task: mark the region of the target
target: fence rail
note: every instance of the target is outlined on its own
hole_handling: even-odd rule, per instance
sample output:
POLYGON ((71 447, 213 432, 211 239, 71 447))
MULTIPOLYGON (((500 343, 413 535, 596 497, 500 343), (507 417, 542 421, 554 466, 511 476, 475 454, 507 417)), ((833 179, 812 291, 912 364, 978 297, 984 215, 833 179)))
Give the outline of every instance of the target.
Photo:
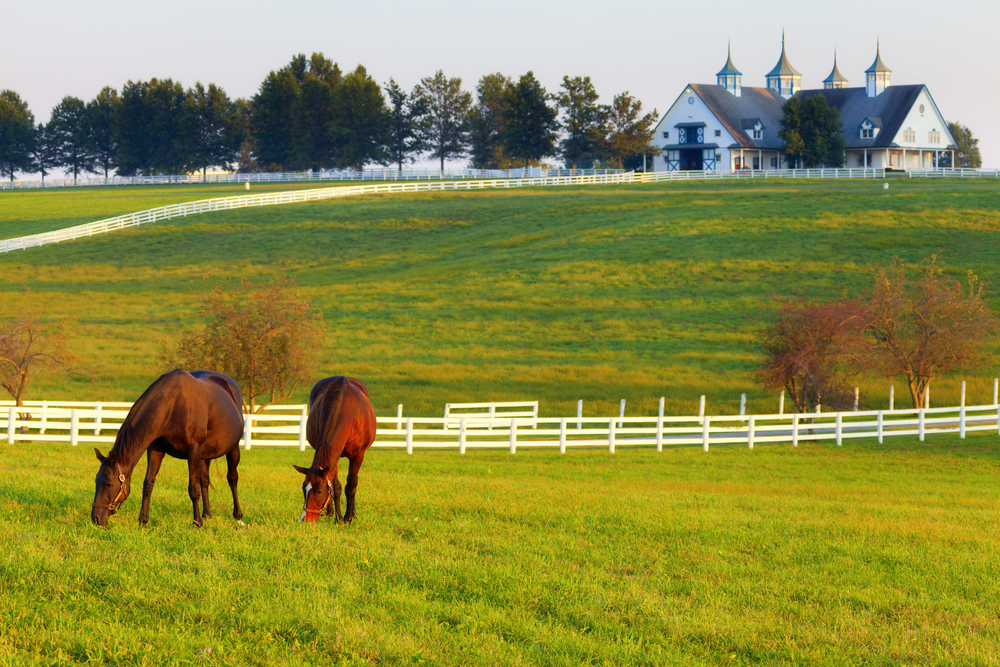
POLYGON ((363 195, 436 191, 600 184, 645 183, 674 180, 748 178, 877 178, 884 176, 884 170, 863 169, 809 170, 714 172, 660 172, 636 173, 632 172, 585 175, 548 176, 483 180, 445 181, 421 183, 407 182, 390 182, 370 185, 344 186, 295 191, 226 197, 169 205, 58 230, 8 239, 0 241, 0 253, 62 242, 170 219, 207 212, 242 208, 323 200, 332 198, 363 195))
POLYGON ((224 173, 120 177, 69 178, 61 179, 0 181, 0 190, 79 187, 153 185, 271 183, 346 181, 397 181, 420 180, 495 179, 589 175, 603 175, 624 172, 619 169, 551 169, 540 166, 505 170, 455 169, 442 170, 430 169, 414 169, 402 170, 386 169, 348 170, 330 170, 272 173, 224 173))
MULTIPOLYGON (((831 440, 840 446, 845 439, 915 436, 922 442, 928 434, 957 433, 964 439, 967 432, 988 431, 1000 433, 1000 403, 986 405, 828 413, 695 416, 663 416, 643 417, 615 415, 604 417, 496 417, 492 419, 479 416, 417 417, 377 417, 379 430, 373 447, 404 449, 409 453, 418 448, 458 449, 463 455, 468 448, 502 448, 514 453, 518 447, 558 447, 561 453, 572 447, 607 447, 612 454, 619 447, 653 447, 700 446, 708 452, 710 445, 741 445, 753 448, 756 444, 786 442, 796 446, 801 442, 831 440)), ((0 434, 5 429, 7 442, 24 441, 110 444, 128 413, 127 403, 84 404, 37 401, 17 408, 8 402, 0 408, 0 434)), ((307 407, 303 405, 275 405, 264 413, 245 416, 244 449, 256 446, 297 446, 301 452, 306 448, 307 407)))
POLYGON ((961 168, 939 168, 935 169, 911 169, 909 172, 909 178, 942 178, 947 177, 974 178, 987 177, 1000 178, 1000 169, 983 169, 961 168))

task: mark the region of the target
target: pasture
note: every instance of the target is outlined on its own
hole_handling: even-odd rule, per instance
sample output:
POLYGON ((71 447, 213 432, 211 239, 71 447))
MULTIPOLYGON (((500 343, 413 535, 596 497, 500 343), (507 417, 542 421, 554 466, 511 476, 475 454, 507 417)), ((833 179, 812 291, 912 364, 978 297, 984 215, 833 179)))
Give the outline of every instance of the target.
MULTIPOLYGON (((659 396, 667 396, 667 414, 695 413, 699 394, 708 395, 708 413, 737 412, 740 392, 748 391, 751 411, 774 410, 775 397, 758 390, 751 375, 758 358, 754 335, 775 307, 772 298, 802 293, 821 298, 856 292, 869 284, 868 267, 900 257, 916 263, 937 250, 958 278, 970 268, 995 286, 1000 284, 1000 192, 995 181, 892 181, 886 192, 879 181, 816 181, 679 183, 382 196, 208 214, 0 256, 6 315, 30 305, 52 325, 61 324, 79 359, 76 375, 39 376, 30 397, 54 399, 133 400, 165 367, 159 356, 193 320, 207 288, 245 276, 263 279, 280 271, 293 277, 322 312, 331 330, 318 376, 340 373, 365 379, 378 414, 392 413, 399 402, 409 415, 439 416, 445 402, 538 399, 543 417, 572 415, 577 399, 584 399, 585 416, 608 415, 626 398, 628 414, 654 414, 659 396)), ((189 199, 239 193, 239 188, 178 186, 129 190, 97 189, 2 193, 3 210, 26 220, 43 219, 48 210, 101 207, 89 220, 123 212, 115 199, 126 196, 135 210, 168 203, 168 196, 189 199)), ((1000 364, 993 362, 967 375, 971 402, 988 401, 1000 364)), ((886 379, 862 380, 862 403, 878 408, 888 400, 886 379)), ((957 401, 959 378, 944 378, 932 388, 933 402, 957 401)), ((303 401, 309 387, 302 387, 292 400, 303 401)))
MULTIPOLYGON (((1000 642, 999 437, 988 435, 799 446, 642 449, 502 452, 371 451, 362 470, 355 524, 300 526, 301 477, 290 464, 308 464, 312 453, 256 447, 242 457, 240 491, 247 526, 234 526, 222 465, 213 465, 213 517, 201 531, 191 529, 185 464, 166 460, 154 492, 149 529, 138 528, 138 488, 105 532, 88 524, 97 463, 91 447, 0 442, 0 664, 383 664, 510 665, 996 664, 1000 642)), ((994 181, 891 181, 887 192, 880 181, 677 183, 372 197, 209 214, 0 256, 4 317, 29 309, 62 332, 79 357, 72 376, 48 372, 36 377, 29 398, 132 401, 165 369, 160 354, 193 322, 205 289, 244 277, 291 276, 322 312, 330 331, 316 378, 341 373, 365 380, 377 414, 441 416, 444 402, 539 399, 541 416, 571 416, 582 397, 586 416, 613 415, 624 397, 630 414, 654 415, 659 397, 666 396, 667 414, 696 414, 699 394, 708 395, 708 414, 735 413, 745 391, 752 411, 772 411, 777 400, 754 384, 755 335, 778 299, 798 293, 825 299, 866 287, 869 267, 899 257, 914 263, 938 251, 957 278, 970 269, 994 286, 990 303, 1000 309, 1000 193, 994 181)), ((184 200, 241 193, 237 187, 179 187, 0 193, 0 225, 9 237, 184 200)), ((957 402, 959 381, 969 380, 969 403, 988 402, 1000 367, 995 349, 980 369, 932 384, 932 404, 957 402)), ((885 408, 888 380, 863 378, 862 403, 885 408)))
POLYGON ((0 664, 439 665, 510 665, 997 664, 1000 641, 1000 503, 998 437, 993 433, 966 439, 937 437, 927 443, 778 446, 739 448, 644 450, 507 453, 371 452, 362 471, 356 523, 299 525, 301 477, 290 464, 308 462, 310 455, 288 450, 252 450, 243 459, 240 491, 247 527, 235 527, 221 465, 213 470, 214 515, 199 532, 191 528, 185 464, 167 459, 160 473, 147 530, 137 527, 137 490, 105 531, 88 524, 96 463, 91 449, 23 443, 2 446, 0 521, 0 664))

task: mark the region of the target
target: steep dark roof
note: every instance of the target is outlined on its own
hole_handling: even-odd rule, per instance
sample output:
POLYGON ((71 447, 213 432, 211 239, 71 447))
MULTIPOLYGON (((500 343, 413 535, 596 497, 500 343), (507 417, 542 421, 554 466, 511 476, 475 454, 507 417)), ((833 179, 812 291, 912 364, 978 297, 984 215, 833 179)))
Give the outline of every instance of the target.
POLYGON ((777 137, 777 132, 781 125, 783 98, 775 91, 768 88, 742 87, 742 97, 736 97, 722 86, 702 84, 689 84, 690 88, 698 95, 738 143, 740 147, 755 149, 781 149, 784 143, 777 137), (768 129, 761 140, 754 141, 742 128, 742 119, 759 119, 768 129))
POLYGON ((817 94, 824 94, 830 105, 838 108, 844 129, 843 133, 846 143, 846 148, 881 148, 890 147, 907 115, 911 110, 924 86, 920 85, 900 85, 888 87, 876 97, 868 98, 865 87, 801 91, 795 95, 804 99, 817 94), (865 118, 881 120, 881 130, 874 139, 861 139, 859 129, 865 118))

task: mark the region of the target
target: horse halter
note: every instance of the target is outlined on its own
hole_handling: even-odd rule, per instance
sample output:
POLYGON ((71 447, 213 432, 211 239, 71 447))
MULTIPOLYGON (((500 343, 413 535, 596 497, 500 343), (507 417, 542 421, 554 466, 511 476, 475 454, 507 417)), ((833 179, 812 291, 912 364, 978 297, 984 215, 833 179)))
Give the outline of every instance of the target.
POLYGON ((110 513, 109 516, 113 516, 117 513, 119 504, 127 498, 125 476, 120 472, 117 462, 115 465, 118 475, 118 479, 121 485, 119 492, 114 499, 107 505, 99 505, 96 503, 92 504, 92 508, 108 509, 110 513))
POLYGON ((307 498, 303 509, 305 514, 315 514, 320 517, 327 515, 327 511, 333 496, 333 488, 331 480, 326 480, 329 493, 326 501, 320 509, 316 510, 312 510, 308 509, 308 500, 307 498))

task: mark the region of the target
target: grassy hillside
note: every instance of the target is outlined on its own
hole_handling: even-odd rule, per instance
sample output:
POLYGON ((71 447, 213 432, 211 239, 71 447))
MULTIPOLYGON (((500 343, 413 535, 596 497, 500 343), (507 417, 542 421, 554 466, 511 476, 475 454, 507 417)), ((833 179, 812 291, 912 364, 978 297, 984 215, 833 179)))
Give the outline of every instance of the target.
MULTIPOLYGON (((322 310, 332 332, 317 377, 340 373, 364 378, 381 415, 403 402, 407 414, 439 415, 446 401, 540 399, 545 415, 570 415, 581 397, 587 414, 609 414, 625 397, 629 413, 652 414, 659 396, 666 395, 669 413, 692 413, 699 394, 708 394, 710 412, 733 412, 743 391, 748 391, 753 409, 774 409, 775 398, 756 389, 751 373, 757 359, 754 334, 773 308, 772 296, 833 297, 868 285, 868 267, 900 257, 914 263, 937 251, 958 277, 970 269, 995 285, 1000 284, 1000 189, 994 181, 893 181, 885 192, 880 181, 755 181, 560 188, 369 197, 209 214, 1 256, 5 315, 31 303, 52 322, 62 321, 80 356, 85 375, 40 377, 31 394, 48 398, 134 399, 163 368, 157 353, 191 323, 204 290, 218 282, 289 273, 322 310), (22 297, 20 283, 32 287, 33 297, 22 297)), ((93 201, 130 192, 82 189, 63 193, 2 193, 4 215, 15 209, 23 219, 44 219, 52 205, 65 212, 98 207, 93 201)), ((971 401, 987 401, 1000 364, 993 362, 968 375, 971 401)), ((862 383, 869 405, 886 403, 888 381, 877 377, 862 383)), ((943 380, 931 390, 935 401, 956 400, 959 378, 943 380)), ((186 189, 153 188, 147 194, 161 204, 186 189)))
POLYGON ((106 531, 88 524, 96 461, 86 448, 20 443, 2 446, 0 512, 0 664, 441 665, 908 665, 996 665, 1000 643, 1000 550, 996 434, 968 438, 933 437, 926 443, 781 446, 701 449, 595 451, 508 453, 479 451, 461 458, 455 452, 369 452, 358 492, 358 520, 350 526, 299 526, 301 476, 290 467, 305 456, 296 451, 254 449, 243 458, 240 485, 247 526, 237 530, 221 466, 214 471, 214 516, 201 531, 191 529, 184 463, 167 459, 156 485, 148 530, 137 527, 141 465, 133 481, 136 490, 106 531))

